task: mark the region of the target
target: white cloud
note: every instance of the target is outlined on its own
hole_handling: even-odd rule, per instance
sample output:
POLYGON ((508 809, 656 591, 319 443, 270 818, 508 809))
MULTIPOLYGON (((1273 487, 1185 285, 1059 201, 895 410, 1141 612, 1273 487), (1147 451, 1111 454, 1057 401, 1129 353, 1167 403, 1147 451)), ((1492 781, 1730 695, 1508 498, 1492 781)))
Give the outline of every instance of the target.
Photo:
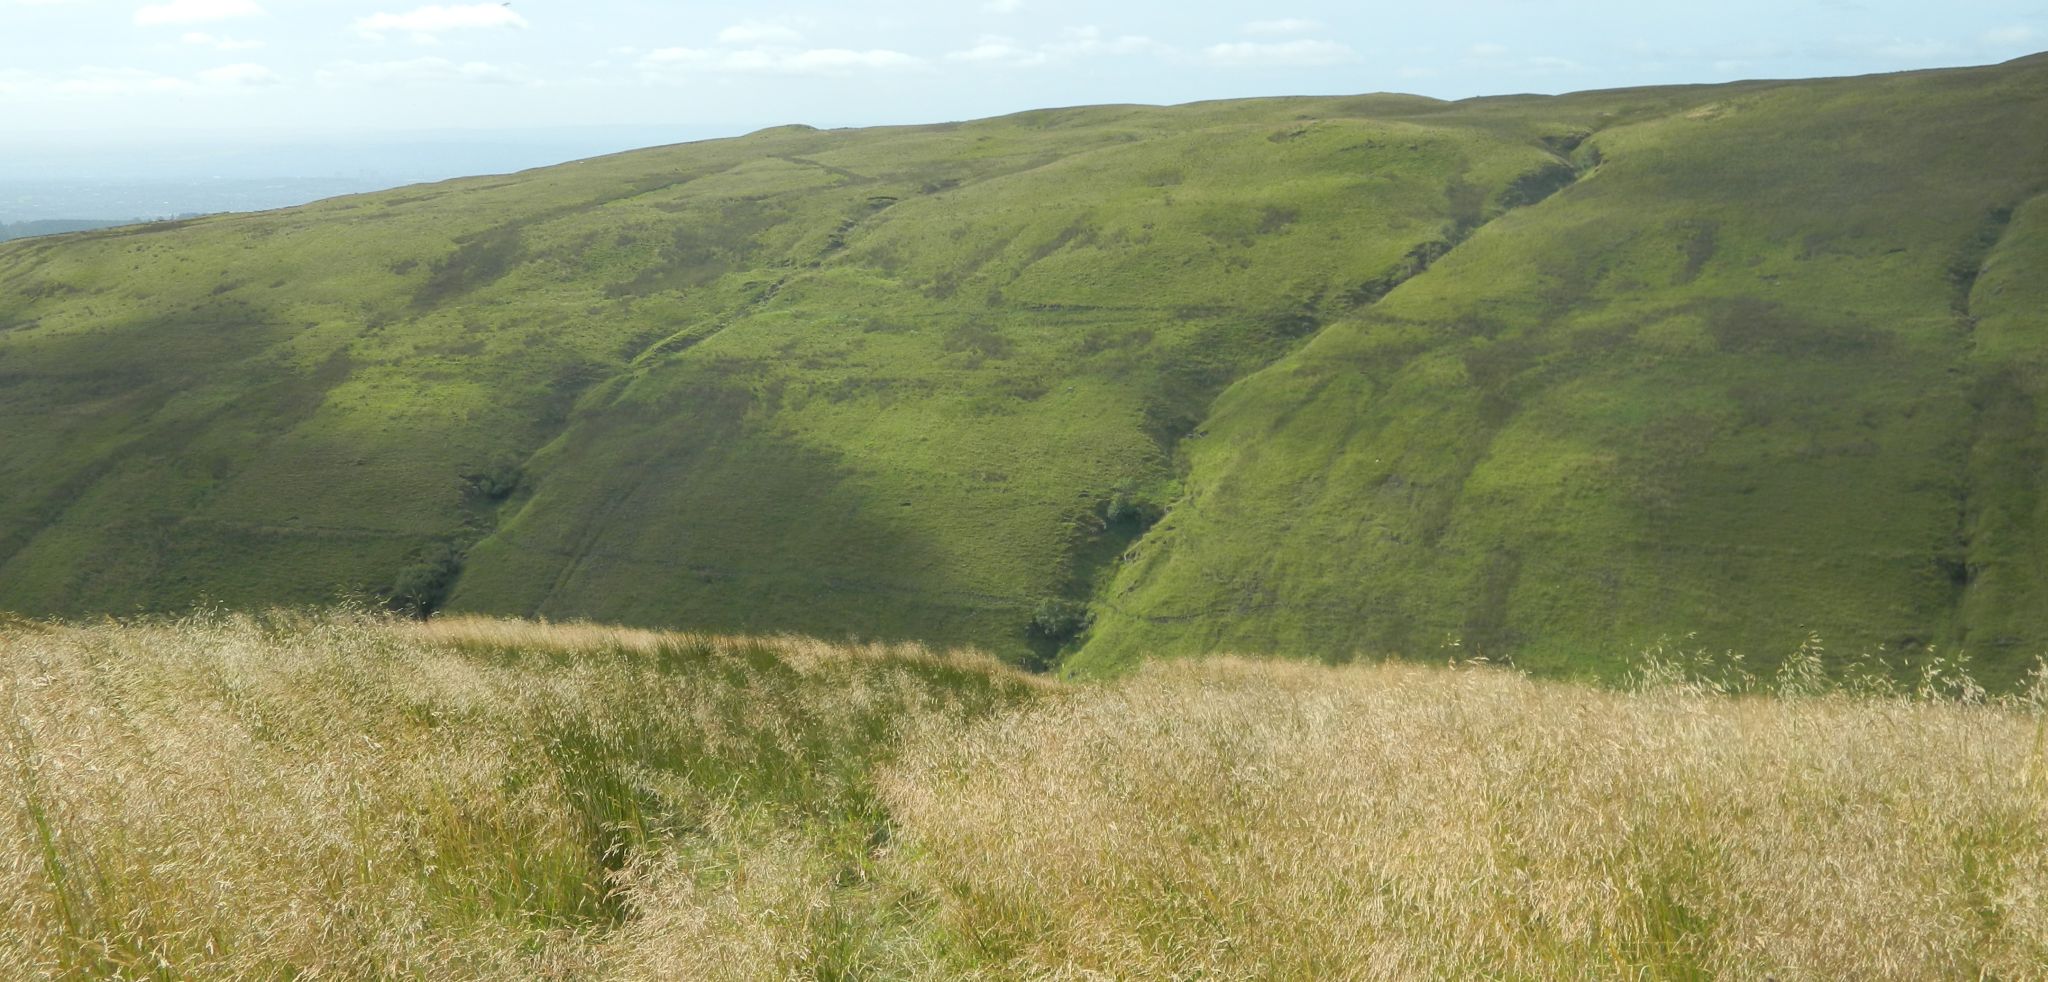
POLYGON ((1964 53, 1960 46, 1948 41, 1930 40, 1907 41, 1901 38, 1877 45, 1872 52, 1883 57, 1908 61, 1923 61, 1963 57, 1964 53))
POLYGON ((222 66, 198 72, 189 78, 139 69, 88 66, 62 73, 46 74, 20 70, 0 70, 0 97, 61 98, 126 98, 168 94, 189 97, 202 91, 274 84, 282 81, 274 72, 262 65, 245 63, 222 66))
POLYGON ((331 64, 318 73, 319 80, 326 83, 399 83, 454 82, 504 84, 516 84, 526 81, 523 74, 513 69, 482 61, 456 62, 436 56, 415 59, 375 62, 344 61, 331 64))
POLYGON ((168 2, 144 6, 134 11, 133 20, 138 25, 147 26, 198 23, 261 15, 265 13, 264 8, 253 0, 168 0, 168 2))
POLYGON ((39 88, 52 95, 120 96, 183 91, 191 88, 191 83, 179 78, 133 69, 113 69, 88 66, 66 76, 42 80, 39 88))
POLYGON ((1986 32, 1981 39, 1988 45, 2005 47, 2021 47, 2033 45, 2041 36, 2040 32, 2027 25, 2011 25, 1986 32))
MULTIPOLYGON (((1507 45, 1488 42, 1468 46, 1464 64, 1468 67, 1482 67, 1488 71, 1506 73, 1526 77, 1584 73, 1590 70, 1587 65, 1569 58, 1555 55, 1518 55, 1507 45)), ((1714 70, 1722 75, 1742 71, 1743 62, 1730 57, 1714 70)))
POLYGON ((1241 29, 1245 34, 1274 36, 1297 35, 1321 29, 1322 25, 1318 21, 1296 18, 1275 19, 1254 21, 1244 24, 1241 29))
POLYGON ((1356 53, 1348 46, 1337 42, 1314 40, 1299 40, 1273 43, 1242 42, 1213 45, 1203 51, 1206 59, 1215 64, 1234 67, 1309 67, 1333 65, 1356 60, 1356 53))
POLYGON ((802 40, 802 33, 790 24, 777 21, 748 20, 728 27, 718 34, 718 41, 727 44, 757 44, 794 43, 802 40))
POLYGON ((1130 35, 1107 37, 1096 27, 1069 28, 1063 41, 1047 46, 1046 51, 1056 57, 1071 57, 1097 55, 1123 55, 1166 51, 1166 46, 1146 36, 1130 35))
POLYGON ((526 19, 506 6, 495 2, 454 6, 434 5, 425 6, 403 13, 380 12, 357 20, 354 27, 358 33, 374 40, 380 40, 387 34, 402 33, 419 43, 433 43, 439 34, 452 31, 497 28, 525 28, 531 25, 526 19))
POLYGON ((762 47, 739 49, 697 49, 677 47, 655 50, 641 59, 642 67, 656 73, 678 69, 740 74, 843 75, 859 71, 880 71, 914 69, 923 65, 923 60, 902 52, 884 49, 857 50, 837 48, 805 49, 762 47))
POLYGON ((792 53, 758 52, 742 52, 740 61, 746 64, 751 58, 765 70, 802 74, 835 73, 855 69, 903 69, 923 64, 921 59, 898 51, 882 49, 859 51, 843 49, 814 49, 792 53))
POLYGON ((239 63, 201 71, 197 76, 201 82, 224 85, 257 86, 279 84, 282 80, 274 71, 263 65, 251 63, 239 63))
POLYGON ((1172 51, 1168 46, 1149 37, 1133 35, 1105 36, 1097 27, 1069 28, 1060 41, 1028 47, 1008 37, 993 35, 982 36, 973 46, 947 53, 944 57, 947 61, 1029 67, 1093 56, 1112 56, 1150 53, 1163 54, 1172 51))
POLYGON ((204 47, 209 47, 222 52, 258 49, 264 47, 266 42, 259 40, 240 39, 214 35, 203 32, 188 32, 181 36, 181 41, 187 44, 204 47))
POLYGON ((975 63, 1003 63, 1015 65, 1033 65, 1045 63, 1050 58, 1043 51, 1022 47, 1010 38, 996 36, 984 36, 972 47, 947 53, 944 57, 949 61, 975 63))

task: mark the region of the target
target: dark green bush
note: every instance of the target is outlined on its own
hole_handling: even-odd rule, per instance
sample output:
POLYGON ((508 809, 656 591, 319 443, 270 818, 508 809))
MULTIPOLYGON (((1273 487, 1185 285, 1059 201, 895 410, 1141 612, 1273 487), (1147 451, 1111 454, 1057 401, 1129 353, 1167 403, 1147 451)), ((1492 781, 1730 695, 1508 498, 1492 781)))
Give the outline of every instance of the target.
POLYGON ((502 453, 493 457, 487 465, 477 471, 463 475, 471 492, 477 496, 490 501, 501 501, 509 497, 519 486, 524 478, 520 458, 508 453, 502 453))
POLYGON ((1153 501, 1125 492, 1118 492, 1104 506, 1103 516, 1105 523, 1111 527, 1142 533, 1158 522, 1164 516, 1164 507, 1153 501))
POLYGON ((1046 598, 1037 605, 1028 624, 1028 632, 1035 637, 1048 641, 1062 644, 1073 639, 1088 628, 1092 622, 1092 613, 1084 602, 1058 598, 1046 598))
POLYGON ((1556 162, 1519 176, 1500 194, 1498 201, 1503 209, 1510 209, 1537 204, 1574 183, 1580 177, 1577 169, 1567 164, 1556 162))
POLYGON ((418 561, 401 569, 394 580, 387 603, 392 610, 423 619, 429 616, 444 603, 462 569, 462 554, 452 546, 444 543, 427 549, 418 561))

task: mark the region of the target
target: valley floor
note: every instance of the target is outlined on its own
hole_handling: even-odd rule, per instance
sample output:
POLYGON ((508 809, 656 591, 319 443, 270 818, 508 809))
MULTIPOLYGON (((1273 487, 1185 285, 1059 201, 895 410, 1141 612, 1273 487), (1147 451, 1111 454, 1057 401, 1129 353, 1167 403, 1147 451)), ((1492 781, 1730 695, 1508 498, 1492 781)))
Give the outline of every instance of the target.
POLYGON ((1927 675, 1919 686, 1853 694, 1817 675, 1781 674, 1775 693, 1728 694, 1664 666, 1626 692, 1540 682, 1489 666, 1315 666, 1230 659, 1154 663, 1113 681, 1061 686, 974 655, 900 646, 841 647, 789 637, 725 638, 475 619, 412 623, 358 616, 269 614, 92 625, 0 623, 0 961, 33 976, 81 978, 622 978, 2016 978, 2048 965, 2048 731, 2038 698, 1987 700, 1969 684, 1927 675))

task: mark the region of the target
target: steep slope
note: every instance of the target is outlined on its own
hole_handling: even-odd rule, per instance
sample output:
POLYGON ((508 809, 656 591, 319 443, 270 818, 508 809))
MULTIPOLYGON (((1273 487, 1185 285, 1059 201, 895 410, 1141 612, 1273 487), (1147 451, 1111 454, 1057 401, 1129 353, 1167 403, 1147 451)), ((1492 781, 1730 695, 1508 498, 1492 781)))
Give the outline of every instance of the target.
POLYGON ((2042 194, 2048 188, 2048 63, 1860 79, 1636 90, 1447 103, 1397 95, 1054 110, 964 124, 823 133, 801 127, 254 214, 0 245, 0 609, 57 614, 372 597, 424 608, 980 644, 1022 660, 1048 661, 1082 621, 1049 600, 1093 603, 1095 627, 1066 646, 1078 671, 1106 671, 1143 655, 1234 649, 1317 656, 1435 653, 1447 643, 1545 670, 1585 671, 1664 633, 1766 654, 1818 629, 1836 645, 1966 646, 2009 667, 2048 644, 2040 401, 2042 194))
POLYGON ((1841 648, 1963 646, 2009 667, 2045 646, 2040 504, 2042 422, 2035 403, 2048 324, 2042 293, 2042 193, 2048 190, 2048 74, 2040 65, 1815 83, 1703 96, 1695 109, 1604 129, 1587 142, 1600 167, 1543 204, 1505 216, 1364 314, 1331 326, 1300 351, 1231 388, 1190 446, 1187 493, 1119 574, 1080 666, 1098 669, 1149 653, 1223 648, 1343 657, 1356 652, 1432 654, 1450 646, 1544 670, 1590 670, 1663 634, 1760 654, 1788 650, 1813 629, 1841 648))
POLYGON ((1964 478, 1970 495, 1964 502, 1961 520, 1967 548, 1967 589, 1958 612, 1974 646, 2027 651, 2048 637, 2048 558, 2048 502, 2041 494, 2048 485, 2048 348, 2043 322, 2048 322, 2048 193, 2015 208, 1992 213, 1976 246, 1991 245, 1973 280, 1969 278, 1972 249, 1959 267, 1959 290, 1967 290, 1966 313, 1971 330, 1970 407, 1976 419, 1964 478))
POLYGON ((1094 569, 1137 531, 1108 529, 1098 516, 1111 497, 1167 483, 1171 449, 1225 384, 1281 355, 1328 318, 1369 300, 1496 211, 1523 176, 1558 168, 1551 144, 1572 130, 1547 118, 1434 121, 1451 107, 1411 97, 1048 111, 969 125, 826 133, 799 128, 255 215, 142 227, 18 245, 0 254, 0 604, 41 614, 177 606, 205 596, 236 605, 388 592, 463 609, 681 624, 971 640, 1023 655, 1031 610, 1046 596, 1086 597, 1094 569))

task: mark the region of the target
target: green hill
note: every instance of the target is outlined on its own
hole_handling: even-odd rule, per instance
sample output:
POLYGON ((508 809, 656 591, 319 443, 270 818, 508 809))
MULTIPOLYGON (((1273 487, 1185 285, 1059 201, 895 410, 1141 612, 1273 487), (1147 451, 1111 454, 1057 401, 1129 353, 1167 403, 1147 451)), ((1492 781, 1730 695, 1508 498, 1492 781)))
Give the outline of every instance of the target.
POLYGON ((38 615, 325 600, 364 594, 463 611, 981 644, 1025 661, 1050 659, 1090 603, 1095 626, 1065 645, 1075 670, 1104 671, 1140 656, 1228 649, 1314 656, 1435 655, 1448 643, 1543 670, 1586 673, 1664 633, 1767 655, 1819 630, 1836 648, 1962 646, 2002 671, 2048 647, 2048 504, 2040 501, 2048 199, 2048 62, 1869 78, 1441 102, 1396 95, 1053 110, 964 124, 831 132, 797 128, 264 212, 0 245, 0 606, 38 615))
POLYGON ((0 222, 0 241, 105 228, 124 223, 102 220, 32 220, 13 223, 0 222))

